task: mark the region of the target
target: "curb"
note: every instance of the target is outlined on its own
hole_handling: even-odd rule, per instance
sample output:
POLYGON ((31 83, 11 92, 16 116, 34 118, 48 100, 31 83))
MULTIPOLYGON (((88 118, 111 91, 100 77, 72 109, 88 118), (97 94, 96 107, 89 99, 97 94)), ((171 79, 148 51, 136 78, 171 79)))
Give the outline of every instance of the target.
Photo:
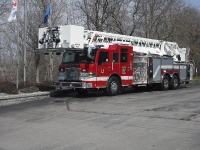
POLYGON ((42 92, 28 93, 21 93, 17 95, 18 94, 14 95, 10 95, 0 96, 0 107, 2 106, 6 106, 14 104, 17 104, 25 102, 38 100, 49 97, 55 97, 60 95, 65 94, 65 92, 73 91, 69 89, 66 90, 54 90, 46 92, 42 92))
POLYGON ((41 96, 48 95, 51 93, 49 92, 37 92, 33 93, 25 93, 17 95, 11 95, 1 96, 0 99, 1 100, 16 99, 29 97, 36 96, 41 96))
POLYGON ((48 97, 49 97, 50 93, 51 92, 37 92, 33 93, 27 93, 16 95, 11 95, 1 96, 0 99, 0 107, 2 106, 6 106, 14 104, 17 104, 25 102, 37 100, 42 99, 48 97))

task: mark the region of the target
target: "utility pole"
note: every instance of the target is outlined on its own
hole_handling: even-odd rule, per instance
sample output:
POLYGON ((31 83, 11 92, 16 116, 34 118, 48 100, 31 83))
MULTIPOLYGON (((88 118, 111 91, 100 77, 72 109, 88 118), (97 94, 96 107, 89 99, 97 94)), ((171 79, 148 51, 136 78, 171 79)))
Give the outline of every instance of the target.
POLYGON ((27 5, 26 0, 24 0, 24 85, 26 82, 26 69, 27 65, 26 56, 26 36, 27 24, 26 26, 27 20, 27 5))

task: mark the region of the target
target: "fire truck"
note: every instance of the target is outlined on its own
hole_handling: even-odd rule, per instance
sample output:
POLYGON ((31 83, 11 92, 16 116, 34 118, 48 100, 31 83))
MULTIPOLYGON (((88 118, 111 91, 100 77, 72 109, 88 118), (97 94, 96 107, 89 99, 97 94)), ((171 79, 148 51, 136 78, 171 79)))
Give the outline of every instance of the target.
POLYGON ((189 83, 193 76, 194 63, 188 59, 190 49, 186 48, 179 48, 178 44, 174 42, 131 36, 109 33, 96 31, 86 30, 82 26, 68 25, 62 25, 64 26, 41 28, 39 30, 39 41, 37 51, 47 54, 49 53, 58 55, 62 54, 62 61, 59 67, 58 81, 53 82, 52 86, 56 87, 56 89, 75 89, 80 94, 84 94, 94 90, 104 90, 108 95, 113 96, 121 94, 125 87, 132 87, 136 88, 141 86, 152 87, 156 87, 162 90, 167 90, 171 89, 175 90, 179 88, 182 83, 189 83))

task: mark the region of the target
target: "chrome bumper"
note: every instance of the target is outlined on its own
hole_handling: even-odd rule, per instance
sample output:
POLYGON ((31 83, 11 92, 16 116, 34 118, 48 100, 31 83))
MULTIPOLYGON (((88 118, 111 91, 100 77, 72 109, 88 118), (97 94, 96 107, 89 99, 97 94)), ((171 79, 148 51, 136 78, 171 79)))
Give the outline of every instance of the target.
POLYGON ((84 88, 84 89, 88 88, 92 88, 92 84, 91 83, 81 82, 53 82, 52 87, 55 87, 57 89, 69 89, 80 88, 84 88))

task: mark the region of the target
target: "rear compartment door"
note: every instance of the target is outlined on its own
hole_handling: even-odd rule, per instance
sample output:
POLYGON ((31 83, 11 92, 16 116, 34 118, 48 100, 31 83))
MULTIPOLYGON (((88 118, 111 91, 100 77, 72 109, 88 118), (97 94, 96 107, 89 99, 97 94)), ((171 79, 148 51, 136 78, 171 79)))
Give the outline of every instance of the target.
POLYGON ((161 59, 157 58, 154 58, 153 61, 153 81, 156 82, 160 82, 161 78, 161 59))
POLYGON ((130 47, 125 46, 121 46, 119 51, 120 55, 119 59, 120 63, 120 66, 119 73, 122 79, 122 85, 126 86, 127 85, 132 85, 133 79, 133 49, 130 47))

